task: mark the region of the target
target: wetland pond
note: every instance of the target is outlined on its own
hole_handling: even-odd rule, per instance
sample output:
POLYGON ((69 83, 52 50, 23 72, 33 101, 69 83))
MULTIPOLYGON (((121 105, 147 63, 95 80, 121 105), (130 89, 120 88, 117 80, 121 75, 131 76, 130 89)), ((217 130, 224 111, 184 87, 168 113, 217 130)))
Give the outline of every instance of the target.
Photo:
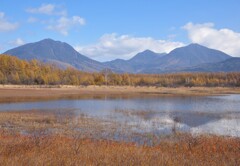
POLYGON ((139 133, 147 133, 151 132, 159 134, 167 134, 171 133, 174 125, 179 131, 189 132, 194 134, 197 133, 205 133, 240 137, 240 95, 233 94, 235 95, 211 96, 188 96, 184 97, 180 96, 147 96, 142 95, 132 97, 120 96, 112 96, 104 95, 96 97, 97 96, 90 96, 82 98, 81 97, 75 98, 73 97, 50 100, 28 101, 0 103, 0 111, 26 111, 31 110, 52 111, 56 110, 63 111, 67 111, 71 110, 76 115, 85 115, 91 117, 118 122, 128 126, 130 130, 139 133))

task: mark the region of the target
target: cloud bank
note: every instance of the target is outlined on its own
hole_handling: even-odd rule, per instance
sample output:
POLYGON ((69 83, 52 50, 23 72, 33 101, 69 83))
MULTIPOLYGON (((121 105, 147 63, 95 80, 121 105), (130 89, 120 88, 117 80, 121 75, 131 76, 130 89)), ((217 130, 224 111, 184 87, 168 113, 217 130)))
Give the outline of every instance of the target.
POLYGON ((67 36, 69 34, 69 30, 75 27, 85 25, 85 21, 84 18, 83 18, 79 16, 66 17, 64 16, 65 17, 60 17, 60 18, 49 25, 48 24, 47 29, 59 32, 60 33, 63 35, 67 36))
POLYGON ((71 16, 69 17, 67 13, 67 10, 62 8, 62 7, 52 4, 43 4, 39 7, 26 9, 26 12, 33 14, 40 14, 49 16, 44 20, 39 18, 38 18, 30 16, 27 21, 29 23, 33 23, 40 22, 44 24, 45 24, 45 29, 54 31, 66 36, 70 33, 68 32, 74 28, 78 28, 81 26, 85 25, 86 22, 85 19, 79 16, 71 16))
POLYGON ((222 51, 230 55, 235 56, 240 56, 240 33, 234 31, 230 29, 225 28, 223 29, 218 29, 214 28, 214 24, 213 23, 195 24, 194 24, 190 22, 183 26, 183 29, 187 30, 189 39, 191 40, 191 42, 200 44, 210 48, 217 49, 222 51))
POLYGON ((32 8, 33 7, 26 9, 26 12, 34 14, 39 14, 54 15, 66 15, 66 10, 61 9, 57 6, 53 4, 42 4, 40 7, 32 8))
POLYGON ((81 53, 90 57, 97 60, 102 61, 112 60, 118 58, 124 59, 128 59, 135 55, 136 54, 147 49, 149 49, 153 51, 161 53, 165 52, 167 53, 174 49, 178 47, 184 46, 184 44, 180 42, 175 42, 163 40, 159 40, 149 37, 136 37, 128 35, 118 35, 115 33, 111 33, 113 34, 106 34, 101 37, 97 43, 91 45, 81 46, 76 46, 75 49, 81 53))
MULTIPOLYGON (((166 52, 167 53, 178 47, 181 47, 185 45, 184 43, 170 40, 164 40, 156 39, 149 37, 136 37, 129 35, 117 35, 116 33, 106 34, 101 37, 98 42, 93 44, 87 45, 78 45, 74 48, 81 53, 90 57, 91 58, 101 61, 113 60, 118 58, 125 59, 129 59, 138 53, 147 49, 160 53, 166 52)), ((213 23, 194 24, 190 22, 183 26, 182 28, 187 31, 189 39, 191 43, 197 43, 205 46, 211 48, 219 50, 224 52, 232 56, 236 56, 240 57, 240 33, 234 31, 230 29, 216 29, 213 23)))
POLYGON ((9 42, 10 45, 16 47, 16 46, 20 46, 24 44, 25 44, 24 40, 20 38, 18 38, 14 40, 9 42))
POLYGON ((5 17, 5 13, 1 12, 0 13, 0 32, 3 32, 12 31, 18 28, 19 24, 18 26, 18 23, 12 23, 8 21, 5 17))

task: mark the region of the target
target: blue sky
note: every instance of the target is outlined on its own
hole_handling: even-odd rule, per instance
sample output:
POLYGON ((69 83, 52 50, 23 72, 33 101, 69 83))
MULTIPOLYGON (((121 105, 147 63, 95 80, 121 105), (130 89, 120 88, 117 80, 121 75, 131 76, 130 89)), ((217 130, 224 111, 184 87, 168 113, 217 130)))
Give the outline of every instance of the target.
POLYGON ((240 56, 240 0, 234 0, 154 0, 121 0, 117 1, 109 0, 78 0, 36 0, 32 1, 28 0, 22 1, 6 0, 2 0, 0 7, 0 53, 9 49, 26 43, 39 41, 45 38, 49 38, 66 42, 70 44, 81 53, 89 57, 100 61, 104 61, 119 58, 128 59, 137 53, 146 49, 150 49, 156 52, 168 52, 175 48, 183 46, 193 42, 201 44, 205 46, 223 51, 233 56, 240 56))

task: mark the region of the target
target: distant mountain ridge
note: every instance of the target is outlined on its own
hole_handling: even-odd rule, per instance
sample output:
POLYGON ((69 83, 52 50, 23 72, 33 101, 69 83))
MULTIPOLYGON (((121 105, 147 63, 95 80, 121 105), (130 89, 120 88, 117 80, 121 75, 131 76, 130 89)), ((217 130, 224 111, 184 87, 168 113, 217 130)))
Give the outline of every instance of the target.
POLYGON ((190 45, 183 47, 177 48, 171 51, 170 53, 166 54, 167 53, 160 54, 147 50, 143 52, 138 54, 129 60, 128 61, 120 60, 111 61, 106 63, 105 64, 110 67, 118 67, 125 71, 123 72, 128 72, 130 71, 134 73, 163 73, 175 71, 190 67, 197 66, 201 64, 210 63, 215 63, 223 61, 232 57, 220 51, 212 49, 202 46, 198 44, 190 44, 190 45), (148 57, 150 58, 145 58, 148 57))
POLYGON ((205 72, 239 72, 240 70, 240 58, 236 57, 235 57, 227 59, 227 60, 216 63, 212 63, 204 64, 197 66, 189 68, 184 69, 183 72, 200 72, 198 71, 205 72))
POLYGON ((190 44, 190 45, 183 47, 177 48, 173 50, 166 56, 165 56, 159 64, 160 65, 164 68, 170 69, 173 68, 181 68, 185 67, 194 66, 201 64, 208 63, 213 63, 222 61, 232 57, 220 51, 212 49, 202 46, 198 44, 190 44))
POLYGON ((70 66, 84 71, 99 71, 105 68, 105 66, 101 63, 97 61, 91 59, 83 55, 76 51, 73 47, 66 43, 65 42, 55 41, 51 39, 45 39, 38 42, 26 44, 22 46, 17 47, 7 51, 3 54, 7 54, 11 55, 16 56, 21 59, 25 59, 28 60, 35 59, 56 64, 63 68, 70 67, 70 66))
POLYGON ((154 62, 160 58, 161 57, 167 54, 165 53, 156 53, 152 51, 148 50, 146 50, 144 51, 139 53, 135 55, 135 56, 128 60, 117 59, 112 61, 106 62, 104 64, 109 67, 112 68, 117 68, 122 72, 140 73, 141 73, 141 71, 148 67, 150 67, 152 64, 154 62))
POLYGON ((176 71, 181 70, 185 68, 196 66, 207 63, 216 63, 230 58, 232 57, 220 51, 212 49, 202 46, 198 44, 190 44, 190 45, 183 47, 177 48, 173 50, 168 54, 153 64, 153 67, 144 71, 146 73, 159 73, 163 72, 164 73, 176 71))
POLYGON ((103 70, 107 68, 114 72, 123 73, 161 73, 184 72, 214 72, 223 71, 227 72, 232 71, 240 71, 239 58, 234 58, 220 51, 212 49, 202 46, 198 44, 190 44, 190 45, 174 49, 169 53, 156 53, 150 50, 146 50, 135 55, 135 56, 128 60, 117 59, 112 61, 104 62, 102 63, 91 59, 83 55, 78 52, 71 46, 65 42, 55 41, 51 39, 45 39, 38 42, 26 44, 9 50, 4 53, 5 54, 16 56, 21 59, 29 60, 34 59, 41 60, 41 61, 54 64, 62 68, 71 67, 84 71, 93 72, 98 72, 103 70))

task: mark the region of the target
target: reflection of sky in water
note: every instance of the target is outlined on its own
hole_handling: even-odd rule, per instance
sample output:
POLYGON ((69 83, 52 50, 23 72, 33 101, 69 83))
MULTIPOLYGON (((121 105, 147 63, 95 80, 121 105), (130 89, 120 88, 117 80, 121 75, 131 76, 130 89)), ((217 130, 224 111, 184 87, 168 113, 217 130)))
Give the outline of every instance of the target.
MULTIPOLYGON (((172 126, 174 118, 178 118, 179 124, 182 124, 181 129, 186 130, 194 129, 194 131, 202 131, 196 128, 206 127, 209 124, 213 125, 218 123, 224 119, 225 121, 219 124, 227 123, 235 119, 235 123, 239 123, 240 107, 240 95, 228 95, 226 96, 195 97, 172 97, 132 98, 125 99, 121 98, 111 99, 113 98, 89 99, 66 99, 47 101, 14 103, 0 104, 0 111, 11 111, 32 110, 36 109, 41 110, 75 110, 76 113, 83 113, 91 116, 95 116, 103 118, 111 118, 114 120, 137 124, 139 128, 152 129, 158 131, 166 131, 172 126), (151 111, 143 117, 132 114, 127 116, 120 112, 116 112, 116 110, 128 110, 132 112, 143 111, 151 111)), ((210 132, 211 128, 207 131, 210 132)), ((220 124, 219 128, 221 128, 220 124)))

